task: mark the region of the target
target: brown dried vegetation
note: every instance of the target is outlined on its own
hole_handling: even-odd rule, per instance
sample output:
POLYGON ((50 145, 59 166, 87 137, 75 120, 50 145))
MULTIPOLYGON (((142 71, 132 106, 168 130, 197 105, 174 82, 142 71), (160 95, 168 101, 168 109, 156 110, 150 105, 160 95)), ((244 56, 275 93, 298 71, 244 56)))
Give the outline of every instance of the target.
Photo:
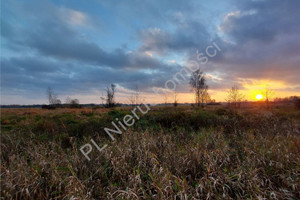
POLYGON ((1 123, 2 127, 1 154, 1 198, 6 199, 264 199, 300 199, 300 126, 299 111, 280 108, 266 111, 258 109, 252 110, 241 110, 236 113, 224 108, 209 109, 205 111, 183 107, 177 108, 154 108, 144 116, 128 131, 112 143, 104 132, 103 127, 111 127, 111 121, 128 113, 129 109, 104 110, 81 109, 58 109, 54 110, 28 109, 3 109, 1 123), (91 156, 92 160, 88 162, 79 150, 80 146, 88 142, 92 138, 100 145, 108 143, 108 147, 100 154, 95 148, 91 156))

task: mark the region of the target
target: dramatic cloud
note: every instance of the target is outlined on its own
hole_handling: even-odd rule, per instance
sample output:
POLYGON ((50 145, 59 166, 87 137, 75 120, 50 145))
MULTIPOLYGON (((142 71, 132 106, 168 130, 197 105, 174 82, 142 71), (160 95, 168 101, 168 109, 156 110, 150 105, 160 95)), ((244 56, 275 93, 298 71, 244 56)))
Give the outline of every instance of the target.
POLYGON ((295 0, 288 1, 276 0, 263 0, 261 1, 252 1, 238 2, 239 8, 240 10, 233 12, 227 14, 223 22, 220 27, 224 32, 229 34, 238 43, 243 43, 254 40, 259 42, 268 43, 273 41, 277 39, 277 37, 283 35, 299 33, 300 27, 297 26, 299 17, 299 10, 300 2, 295 0))
MULTIPOLYGON (((13 102, 23 103, 22 98, 27 102, 44 103, 43 96, 47 87, 53 87, 59 94, 81 96, 88 94, 99 95, 107 85, 114 83, 119 86, 121 95, 132 91, 137 85, 146 95, 150 95, 152 87, 164 87, 165 82, 190 61, 196 59, 196 51, 205 52, 206 47, 213 42, 217 42, 222 50, 220 54, 210 60, 208 64, 200 67, 206 72, 212 94, 222 93, 234 84, 238 84, 242 89, 246 85, 253 85, 258 81, 267 80, 282 84, 277 90, 293 92, 299 94, 300 83, 297 75, 300 74, 300 31, 298 20, 300 16, 298 9, 300 5, 300 1, 264 0, 241 1, 233 0, 224 2, 216 0, 210 2, 158 1, 123 1, 116 4, 109 1, 92 1, 87 4, 80 2, 52 2, 44 0, 40 1, 12 1, 2 2, 1 30, 2 48, 1 54, 2 104, 13 102)), ((187 81, 177 88, 178 92, 187 94, 190 90, 187 81)), ((95 102, 95 100, 86 98, 85 102, 95 102)))
POLYGON ((300 64, 300 29, 298 25, 298 20, 300 16, 297 8, 300 4, 300 1, 283 1, 277 0, 273 1, 267 0, 262 1, 256 1, 238 2, 238 10, 228 13, 219 27, 219 30, 223 32, 228 40, 228 44, 224 53, 220 59, 215 60, 215 67, 211 69, 226 73, 231 74, 232 78, 242 78, 265 79, 283 81, 287 84, 293 85, 296 93, 300 83, 296 75, 300 73, 299 62, 300 64))
POLYGON ((176 30, 174 32, 170 33, 157 28, 153 28, 145 30, 143 30, 139 33, 142 42, 141 51, 152 51, 158 53, 164 53, 176 51, 188 51, 195 50, 199 48, 208 46, 210 41, 213 40, 205 28, 201 23, 189 21, 187 22, 181 22, 176 20, 177 24, 176 30))

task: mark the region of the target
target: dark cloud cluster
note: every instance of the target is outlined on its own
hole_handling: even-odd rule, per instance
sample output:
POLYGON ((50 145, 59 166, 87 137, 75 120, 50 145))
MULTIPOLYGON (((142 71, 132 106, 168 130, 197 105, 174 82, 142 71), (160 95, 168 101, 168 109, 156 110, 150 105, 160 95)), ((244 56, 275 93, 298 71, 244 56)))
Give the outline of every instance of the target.
POLYGON ((255 1, 235 1, 238 5, 239 10, 227 15, 221 27, 224 31, 224 32, 229 34, 238 43, 248 42, 250 40, 254 40, 259 42, 268 43, 273 41, 277 39, 277 36, 289 34, 299 33, 300 28, 297 24, 299 17, 299 10, 300 2, 296 0, 287 1, 275 0, 265 0, 255 1))
MULTIPOLYGON (((300 31, 298 19, 300 18, 300 14, 298 10, 300 3, 299 1, 261 0, 263 1, 237 1, 238 10, 228 13, 220 26, 221 31, 232 41, 228 43, 226 51, 221 58, 216 61, 214 69, 232 74, 232 77, 246 78, 267 79, 282 81, 288 84, 299 85, 299 81, 297 77, 300 72, 300 39, 300 31)), ((296 86, 294 91, 297 92, 296 86)))
MULTIPOLYGON (((160 60, 138 51, 129 52, 123 48, 118 48, 112 51, 105 51, 94 42, 83 37, 67 23, 61 19, 61 15, 51 3, 46 9, 38 3, 34 7, 40 9, 33 17, 30 22, 32 26, 14 26, 4 19, 3 22, 5 29, 1 32, 1 36, 7 44, 6 47, 9 51, 16 52, 15 55, 5 57, 1 60, 2 72, 3 95, 7 94, 12 95, 17 93, 29 97, 34 93, 43 91, 49 86, 53 87, 59 92, 69 94, 73 92, 79 94, 83 91, 95 90, 96 89, 100 90, 111 83, 115 83, 127 88, 132 89, 137 85, 142 89, 148 89, 152 86, 158 86, 166 78, 170 76, 170 72, 174 71, 181 67, 177 64, 166 63, 160 60), (38 19, 40 14, 43 19, 38 19), (22 55, 22 51, 27 52, 22 55)), ((21 11, 20 16, 25 15, 21 11)), ((25 4, 20 4, 20 6, 25 6, 25 4)))
POLYGON ((196 49, 202 48, 208 46, 212 39, 211 35, 207 31, 203 24, 195 21, 179 21, 178 19, 173 22, 177 24, 176 30, 174 32, 170 33, 166 31, 155 28, 148 29, 146 30, 142 30, 139 34, 142 44, 140 48, 143 51, 152 51, 161 54, 161 53, 165 54, 169 52, 178 51, 182 52, 185 51, 196 51, 196 49))
MULTIPOLYGON (((171 55, 180 57, 187 61, 195 58, 196 49, 203 50, 215 40, 222 48, 222 53, 213 59, 203 68, 207 73, 216 75, 217 79, 212 78, 208 80, 212 89, 224 89, 234 83, 240 83, 245 79, 268 79, 282 81, 292 86, 287 89, 293 91, 299 90, 300 58, 300 27, 298 22, 300 1, 294 0, 286 1, 278 0, 232 1, 235 5, 230 12, 225 13, 219 28, 213 32, 200 21, 195 10, 195 4, 177 1, 149 1, 125 3, 121 2, 113 8, 115 16, 119 16, 120 23, 130 20, 135 20, 131 28, 137 34, 132 36, 137 42, 136 48, 130 50, 123 46, 109 49, 100 46, 94 39, 87 37, 82 30, 96 27, 100 32, 99 23, 88 13, 80 12, 45 1, 22 2, 14 1, 7 2, 3 5, 4 15, 1 19, 2 28, 1 35, 4 52, 1 62, 2 90, 2 95, 21 95, 28 98, 35 94, 40 93, 50 86, 63 93, 79 93, 100 90, 112 82, 128 89, 134 89, 137 84, 141 90, 148 91, 153 87, 164 87, 165 81, 171 78, 182 66, 176 63, 167 61, 171 55), (75 21, 69 20, 75 14, 75 21)), ((103 1, 104 6, 114 7, 110 1, 103 1)), ((182 91, 188 91, 187 87, 180 87, 182 91)))

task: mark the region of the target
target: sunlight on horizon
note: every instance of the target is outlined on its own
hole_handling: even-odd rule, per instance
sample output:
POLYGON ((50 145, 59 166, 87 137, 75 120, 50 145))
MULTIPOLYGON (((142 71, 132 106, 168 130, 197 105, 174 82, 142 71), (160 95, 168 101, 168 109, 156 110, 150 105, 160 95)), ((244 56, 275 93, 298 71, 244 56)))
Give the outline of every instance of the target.
POLYGON ((256 100, 262 100, 263 99, 263 95, 261 94, 257 94, 256 96, 256 100))

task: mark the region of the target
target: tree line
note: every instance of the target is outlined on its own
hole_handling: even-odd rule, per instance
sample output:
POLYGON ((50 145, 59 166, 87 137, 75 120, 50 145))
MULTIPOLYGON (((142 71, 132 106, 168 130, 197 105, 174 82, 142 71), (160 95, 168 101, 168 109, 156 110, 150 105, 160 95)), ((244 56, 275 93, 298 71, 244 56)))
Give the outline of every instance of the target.
MULTIPOLYGON (((191 90, 194 94, 195 98, 195 105, 203 108, 206 104, 211 103, 215 103, 215 100, 211 98, 208 92, 209 87, 208 87, 205 73, 199 69, 191 74, 190 78, 189 83, 191 90)), ((66 107, 75 108, 79 108, 80 104, 78 99, 74 99, 67 97, 63 106, 61 105, 61 101, 58 97, 54 92, 52 88, 49 87, 47 90, 47 96, 49 105, 44 108, 66 107)), ((236 108, 240 107, 242 102, 246 101, 244 96, 237 85, 235 85, 227 91, 226 103, 227 102, 229 107, 236 108)), ((112 84, 104 89, 106 95, 99 96, 102 101, 102 105, 109 108, 117 106, 116 99, 116 84, 112 84)), ((142 98, 139 91, 137 84, 135 90, 132 95, 128 97, 129 103, 136 106, 142 103, 142 98)), ((266 105, 269 106, 270 99, 274 95, 274 91, 266 87, 263 93, 266 105)), ((296 107, 300 107, 300 101, 299 97, 293 96, 295 97, 285 98, 286 99, 275 98, 273 102, 285 101, 289 100, 295 102, 296 107)), ((176 107, 178 104, 178 96, 175 88, 173 95, 174 94, 173 106, 176 107)), ((164 95, 164 103, 168 105, 168 95, 164 95)))

